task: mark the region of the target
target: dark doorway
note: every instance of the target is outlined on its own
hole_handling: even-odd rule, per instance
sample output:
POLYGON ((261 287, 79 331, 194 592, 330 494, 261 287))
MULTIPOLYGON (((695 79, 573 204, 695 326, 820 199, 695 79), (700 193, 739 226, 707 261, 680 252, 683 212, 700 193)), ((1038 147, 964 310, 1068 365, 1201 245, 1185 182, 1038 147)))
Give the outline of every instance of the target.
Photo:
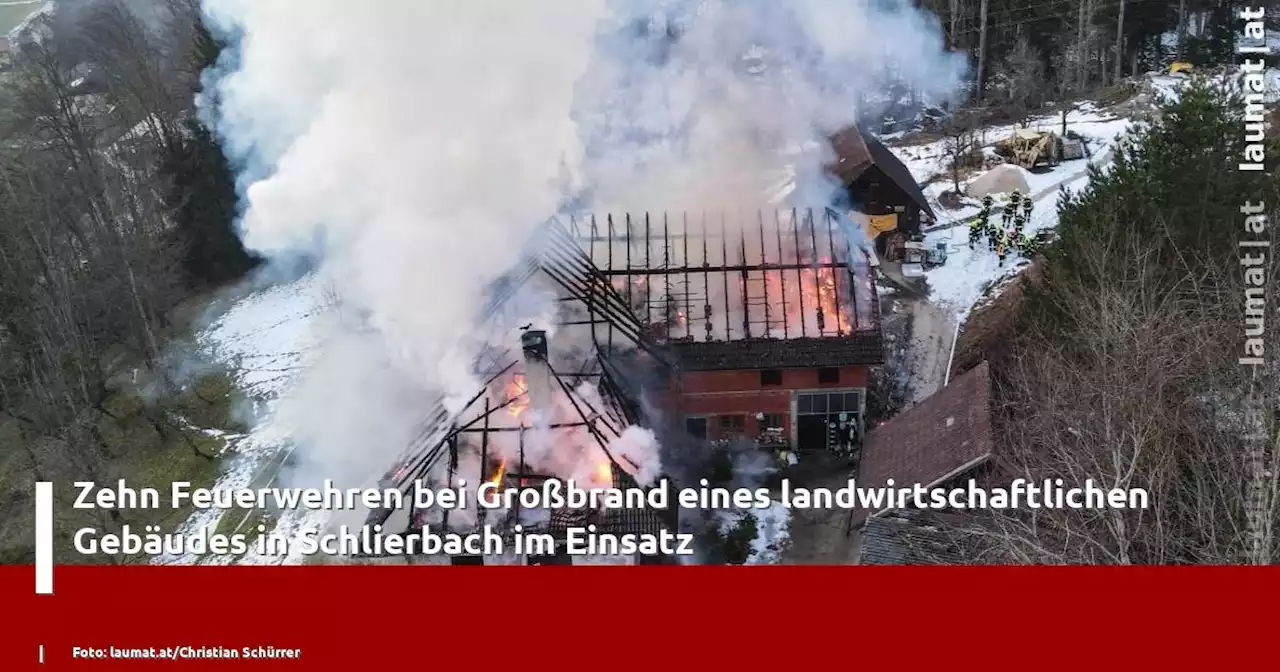
POLYGON ((828 429, 825 415, 800 415, 796 417, 797 427, 797 450, 825 450, 827 446, 827 435, 828 429))
POLYGON ((705 440, 708 435, 708 420, 704 417, 687 417, 685 420, 686 429, 687 433, 696 438, 705 440))

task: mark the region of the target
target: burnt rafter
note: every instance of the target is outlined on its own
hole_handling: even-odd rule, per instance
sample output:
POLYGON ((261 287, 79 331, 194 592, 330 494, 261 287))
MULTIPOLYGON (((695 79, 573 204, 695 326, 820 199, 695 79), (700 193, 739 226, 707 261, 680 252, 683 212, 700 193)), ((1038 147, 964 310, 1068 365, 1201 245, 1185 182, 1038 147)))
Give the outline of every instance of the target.
POLYGON ((606 278, 650 333, 667 342, 723 343, 759 339, 841 338, 875 333, 879 328, 879 310, 869 267, 872 259, 857 224, 829 208, 809 209, 795 208, 786 210, 716 213, 577 215, 569 219, 569 228, 601 277, 606 278))
MULTIPOLYGON (((563 307, 557 327, 585 329, 586 337, 571 338, 584 349, 559 357, 555 367, 547 356, 544 336, 541 355, 557 397, 566 402, 567 416, 539 429, 584 431, 606 456, 616 484, 637 485, 624 468, 637 466, 611 453, 608 446, 629 426, 643 424, 642 408, 632 389, 621 383, 622 371, 614 359, 639 355, 644 366, 661 371, 671 366, 664 346, 651 337, 627 301, 598 268, 559 219, 547 221, 532 238, 519 264, 491 285, 477 321, 480 331, 506 328, 507 309, 526 286, 535 281, 554 288, 563 307), (588 401, 576 388, 585 381, 593 383, 598 394, 588 401)), ((531 473, 524 461, 525 434, 535 428, 522 422, 517 426, 503 425, 504 414, 519 405, 528 406, 532 400, 528 387, 498 402, 492 395, 517 376, 530 354, 528 344, 522 348, 490 348, 476 357, 471 367, 481 385, 461 408, 447 409, 442 399, 418 426, 415 439, 380 483, 381 487, 392 487, 408 492, 415 482, 438 476, 437 467, 443 464, 448 480, 455 480, 461 449, 478 450, 482 471, 490 468, 495 437, 517 435, 521 454, 508 471, 505 461, 498 475, 479 473, 480 478, 518 477, 519 482, 533 482, 548 476, 531 473)), ((385 524, 394 512, 383 510, 371 512, 368 523, 385 524)), ((473 483, 477 474, 465 476, 473 483)))

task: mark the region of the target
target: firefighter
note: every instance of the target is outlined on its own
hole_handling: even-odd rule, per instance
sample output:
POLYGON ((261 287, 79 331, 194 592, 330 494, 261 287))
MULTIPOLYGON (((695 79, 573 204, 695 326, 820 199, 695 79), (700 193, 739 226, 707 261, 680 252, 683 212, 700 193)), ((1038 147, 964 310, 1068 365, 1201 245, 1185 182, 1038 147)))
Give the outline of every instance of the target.
POLYGON ((981 215, 969 223, 969 249, 973 250, 976 243, 980 240, 985 229, 985 223, 981 215))
POLYGON ((1000 221, 989 221, 988 238, 989 250, 996 251, 998 241, 1001 233, 1007 226, 1009 215, 1007 208, 1002 208, 1000 215, 1000 221))
POLYGON ((979 214, 980 228, 980 235, 990 238, 992 229, 991 216, 994 203, 993 199, 989 194, 983 197, 981 209, 979 214))
POLYGON ((1023 199, 1022 204, 1022 209, 1025 221, 1029 223, 1031 219, 1034 207, 1034 201, 1029 197, 1023 199))
POLYGON ((1013 215, 1013 227, 1009 230, 1010 237, 1010 241, 1013 246, 1018 246, 1023 236, 1023 230, 1026 223, 1026 219, 1024 213, 1026 209, 1016 209, 1013 215))
POLYGON ((997 243, 996 250, 998 261, 998 265, 1002 267, 1006 257, 1008 249, 1008 235, 1006 233, 1001 235, 997 243))
POLYGON ((1035 256, 1039 248, 1038 240, 1034 237, 1027 237, 1022 243, 1022 247, 1021 249, 1023 256, 1029 259, 1035 256))
POLYGON ((1018 192, 1015 190, 1006 203, 1001 214, 1001 232, 1007 232, 1011 227, 1014 214, 1017 210, 1018 200, 1017 201, 1018 192))

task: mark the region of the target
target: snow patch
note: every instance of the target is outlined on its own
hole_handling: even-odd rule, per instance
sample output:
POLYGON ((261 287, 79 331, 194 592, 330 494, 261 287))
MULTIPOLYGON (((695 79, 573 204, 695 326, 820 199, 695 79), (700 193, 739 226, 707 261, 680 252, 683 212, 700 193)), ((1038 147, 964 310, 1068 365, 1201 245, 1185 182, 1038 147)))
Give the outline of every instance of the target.
POLYGON ((767 509, 727 510, 718 512, 717 524, 721 534, 729 534, 748 517, 754 518, 756 533, 750 544, 749 554, 744 564, 751 565, 779 564, 783 553, 790 544, 790 510, 780 502, 774 501, 767 509))
MULTIPOLYGON (((326 310, 322 283, 313 275, 301 280, 256 292, 239 300, 196 336, 197 347, 202 355, 235 371, 234 377, 238 387, 255 401, 255 424, 247 435, 230 434, 216 429, 201 430, 207 434, 225 439, 228 445, 224 455, 226 469, 213 486, 214 491, 249 487, 263 467, 291 451, 290 435, 276 420, 274 409, 278 397, 293 383, 318 345, 314 318, 326 310)), ((307 510, 282 512, 275 528, 266 532, 293 538, 309 526, 323 524, 326 513, 307 510)), ((196 510, 174 531, 186 535, 196 535, 202 530, 213 531, 225 515, 244 517, 245 511, 211 510, 196 510)), ((153 559, 154 564, 229 564, 238 560, 228 556, 165 555, 153 559)), ((302 556, 296 554, 286 558, 266 557, 251 553, 238 561, 247 564, 274 564, 300 561, 302 556)))

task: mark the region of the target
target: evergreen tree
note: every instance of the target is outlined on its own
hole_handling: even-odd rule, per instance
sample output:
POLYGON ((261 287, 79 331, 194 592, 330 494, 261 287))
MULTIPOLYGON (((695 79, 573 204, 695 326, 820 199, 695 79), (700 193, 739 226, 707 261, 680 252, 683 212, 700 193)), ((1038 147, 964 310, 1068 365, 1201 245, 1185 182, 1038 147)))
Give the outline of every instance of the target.
MULTIPOLYGON (((246 250, 235 227, 238 215, 235 175, 216 137, 194 117, 187 121, 187 132, 182 141, 166 158, 162 170, 169 180, 168 204, 174 217, 177 243, 183 247, 183 268, 188 285, 193 288, 216 287, 242 278, 260 262, 246 250)), ((219 58, 221 47, 203 25, 198 25, 192 59, 201 70, 212 67, 219 58)))

